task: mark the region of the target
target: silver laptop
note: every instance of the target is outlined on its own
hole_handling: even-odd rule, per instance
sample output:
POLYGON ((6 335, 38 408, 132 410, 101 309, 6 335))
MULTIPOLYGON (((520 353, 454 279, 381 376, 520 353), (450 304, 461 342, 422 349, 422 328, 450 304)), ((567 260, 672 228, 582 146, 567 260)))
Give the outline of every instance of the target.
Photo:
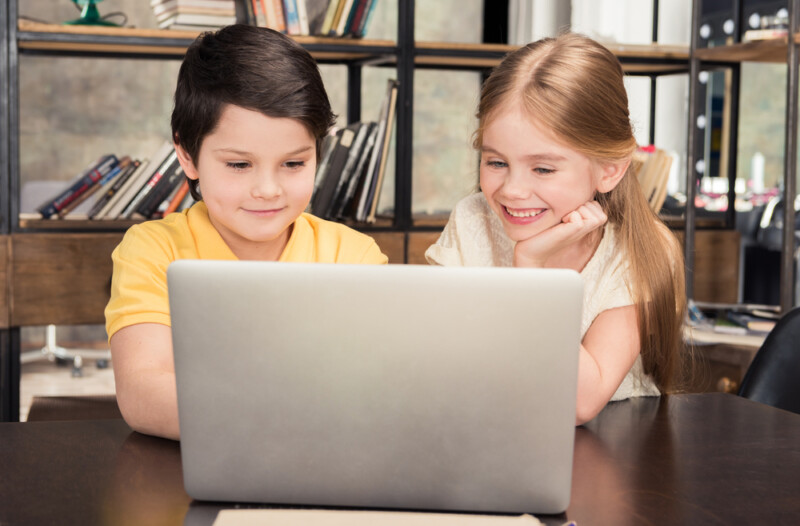
POLYGON ((496 268, 450 268, 402 265, 379 266, 201 261, 174 262, 167 270, 177 385, 185 491, 194 499, 302 505, 518 513, 561 513, 570 498, 582 295, 582 279, 573 271, 496 268))

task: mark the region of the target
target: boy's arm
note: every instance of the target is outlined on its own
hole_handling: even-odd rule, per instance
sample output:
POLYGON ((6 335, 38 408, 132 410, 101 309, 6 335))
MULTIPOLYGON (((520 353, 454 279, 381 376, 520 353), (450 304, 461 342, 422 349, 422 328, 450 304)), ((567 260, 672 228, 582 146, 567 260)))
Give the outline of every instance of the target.
POLYGON ((128 326, 121 329, 112 336, 110 343, 116 386, 117 400, 121 412, 126 422, 135 430, 142 433, 178 440, 179 436, 176 383, 175 377, 170 326, 154 323, 144 323, 128 326))
POLYGON ((630 305, 604 311, 599 314, 588 330, 581 345, 579 359, 576 425, 580 425, 594 418, 605 406, 614 394, 640 354, 640 343, 636 307, 630 305))

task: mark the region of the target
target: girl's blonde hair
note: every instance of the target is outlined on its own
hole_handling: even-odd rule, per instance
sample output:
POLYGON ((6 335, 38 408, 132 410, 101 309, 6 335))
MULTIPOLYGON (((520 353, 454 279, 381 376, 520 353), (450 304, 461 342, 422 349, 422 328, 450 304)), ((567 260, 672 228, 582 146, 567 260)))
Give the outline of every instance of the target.
MULTIPOLYGON (((589 38, 569 32, 556 38, 548 38, 531 43, 508 55, 492 73, 483 86, 477 115, 479 123, 475 136, 474 147, 481 149, 484 128, 497 110, 510 104, 520 104, 529 115, 567 145, 597 163, 628 162, 637 146, 630 121, 622 68, 616 57, 606 48, 589 38)), ((608 216, 609 223, 615 226, 622 250, 629 264, 631 281, 629 285, 637 309, 643 367, 663 392, 673 391, 683 364, 682 328, 686 307, 683 259, 679 243, 649 206, 637 180, 635 167, 630 167, 613 191, 595 196, 608 216)))

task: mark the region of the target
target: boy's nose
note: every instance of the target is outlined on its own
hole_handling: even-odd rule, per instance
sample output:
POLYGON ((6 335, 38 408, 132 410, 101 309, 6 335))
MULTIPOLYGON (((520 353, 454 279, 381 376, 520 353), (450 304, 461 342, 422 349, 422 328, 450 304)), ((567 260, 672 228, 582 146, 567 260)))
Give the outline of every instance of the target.
POLYGON ((282 189, 275 174, 265 171, 257 174, 254 181, 251 190, 251 194, 255 197, 266 199, 271 199, 280 196, 282 192, 282 189))

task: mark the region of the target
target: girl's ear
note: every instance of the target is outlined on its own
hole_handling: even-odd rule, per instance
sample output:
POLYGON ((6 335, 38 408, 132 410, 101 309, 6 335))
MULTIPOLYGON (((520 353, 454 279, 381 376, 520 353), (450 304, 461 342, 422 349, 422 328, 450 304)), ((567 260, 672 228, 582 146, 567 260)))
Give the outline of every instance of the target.
POLYGON ((194 180, 198 180, 199 178, 197 170, 190 156, 177 142, 174 142, 174 147, 176 151, 178 160, 187 178, 194 180))
POLYGON ((631 158, 627 160, 613 163, 605 163, 599 166, 599 179, 597 185, 597 191, 601 193, 607 193, 614 189, 624 176, 626 173, 631 162, 631 158))

